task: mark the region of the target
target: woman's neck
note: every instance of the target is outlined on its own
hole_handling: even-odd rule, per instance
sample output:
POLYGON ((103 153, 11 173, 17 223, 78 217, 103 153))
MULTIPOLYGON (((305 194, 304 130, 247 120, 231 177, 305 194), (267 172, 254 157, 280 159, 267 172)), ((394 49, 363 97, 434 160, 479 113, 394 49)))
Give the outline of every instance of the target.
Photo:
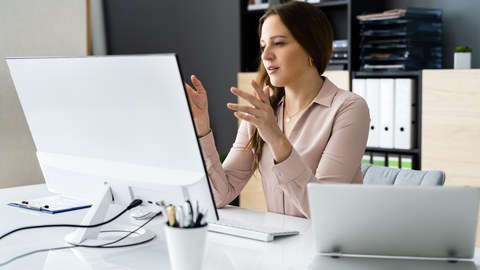
POLYGON ((324 82, 323 77, 317 76, 308 80, 304 80, 304 83, 291 87, 285 86, 285 94, 284 105, 287 110, 290 114, 294 114, 299 111, 303 109, 311 103, 313 99, 317 96, 324 82))

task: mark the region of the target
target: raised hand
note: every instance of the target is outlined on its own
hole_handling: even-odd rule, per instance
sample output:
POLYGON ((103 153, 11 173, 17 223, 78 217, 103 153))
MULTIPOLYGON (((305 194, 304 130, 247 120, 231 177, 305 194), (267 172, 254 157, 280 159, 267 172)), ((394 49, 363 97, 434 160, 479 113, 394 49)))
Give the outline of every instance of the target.
POLYGON ((255 126, 263 140, 271 147, 274 157, 277 162, 280 162, 287 158, 290 153, 291 153, 292 147, 278 125, 273 109, 270 104, 269 100, 270 94, 270 88, 267 86, 263 88, 252 79, 251 84, 255 91, 255 95, 253 95, 234 87, 231 88, 231 92, 237 96, 244 99, 250 103, 250 105, 241 105, 234 103, 228 103, 227 106, 230 109, 235 111, 234 114, 236 118, 249 122, 255 126))
POLYGON ((191 80, 193 87, 186 83, 185 84, 186 89, 188 94, 189 102, 193 115, 195 124, 199 138, 200 137, 204 136, 210 132, 210 123, 208 109, 208 102, 207 93, 200 80, 194 75, 192 75, 191 80))

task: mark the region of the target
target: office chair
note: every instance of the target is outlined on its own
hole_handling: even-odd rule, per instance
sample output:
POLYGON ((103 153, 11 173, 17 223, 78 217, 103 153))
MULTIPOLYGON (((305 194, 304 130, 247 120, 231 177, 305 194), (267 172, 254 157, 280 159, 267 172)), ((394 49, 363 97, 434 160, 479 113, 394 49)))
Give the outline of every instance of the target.
POLYGON ((369 185, 408 185, 431 186, 443 186, 446 177, 444 172, 439 170, 426 171, 401 169, 381 166, 372 164, 362 164, 361 169, 364 179, 363 183, 369 185))

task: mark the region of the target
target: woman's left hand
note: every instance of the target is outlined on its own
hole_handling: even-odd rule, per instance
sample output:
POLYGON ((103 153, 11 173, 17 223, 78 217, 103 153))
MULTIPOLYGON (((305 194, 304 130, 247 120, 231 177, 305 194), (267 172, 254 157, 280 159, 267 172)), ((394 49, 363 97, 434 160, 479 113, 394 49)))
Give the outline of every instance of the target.
POLYGON ((232 93, 250 103, 250 105, 241 105, 234 103, 228 103, 227 106, 230 109, 235 111, 234 114, 238 119, 247 121, 256 127, 261 137, 272 149, 276 161, 280 162, 287 158, 291 151, 292 146, 291 145, 279 127, 272 107, 269 100, 270 94, 270 87, 266 86, 263 88, 252 79, 251 84, 255 91, 255 95, 253 95, 234 87, 230 88, 232 93))

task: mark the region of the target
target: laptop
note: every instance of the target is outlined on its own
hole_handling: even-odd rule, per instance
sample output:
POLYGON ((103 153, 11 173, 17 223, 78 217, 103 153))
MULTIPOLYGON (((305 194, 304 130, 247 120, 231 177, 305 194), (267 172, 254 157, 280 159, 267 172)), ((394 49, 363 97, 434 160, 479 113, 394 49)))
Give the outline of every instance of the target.
POLYGON ((480 194, 480 188, 472 187, 458 187, 435 186, 428 187, 408 186, 351 185, 310 183, 308 187, 308 194, 316 251, 322 254, 339 255, 362 255, 408 257, 423 257, 452 260, 471 259, 474 255, 480 194))

